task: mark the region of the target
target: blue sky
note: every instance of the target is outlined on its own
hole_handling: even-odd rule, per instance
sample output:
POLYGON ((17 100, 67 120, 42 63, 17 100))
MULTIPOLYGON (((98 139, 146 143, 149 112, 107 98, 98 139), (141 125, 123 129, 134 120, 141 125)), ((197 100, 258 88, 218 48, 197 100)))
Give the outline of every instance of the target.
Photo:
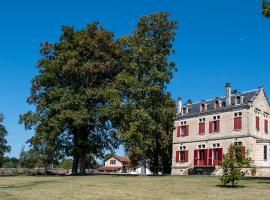
POLYGON ((23 126, 18 124, 18 115, 30 109, 25 99, 29 96, 30 82, 36 72, 36 63, 39 56, 39 44, 43 41, 57 41, 61 32, 61 25, 71 25, 78 29, 95 20, 100 21, 105 28, 115 32, 116 37, 130 33, 134 28, 140 16, 160 11, 167 11, 171 13, 171 18, 179 21, 179 26, 174 44, 176 55, 172 57, 177 63, 178 71, 168 88, 175 100, 179 95, 183 97, 184 101, 189 98, 195 101, 223 95, 225 82, 231 82, 233 87, 241 91, 253 89, 262 84, 270 96, 270 62, 269 57, 270 35, 270 21, 261 16, 260 1, 234 0, 195 0, 191 1, 185 0, 78 0, 54 0, 40 1, 28 0, 22 1, 11 0, 0 2, 0 90, 1 94, 0 103, 0 112, 6 116, 5 124, 9 133, 7 140, 12 147, 11 156, 18 156, 21 148, 25 141, 30 138, 32 133, 24 130, 23 126))

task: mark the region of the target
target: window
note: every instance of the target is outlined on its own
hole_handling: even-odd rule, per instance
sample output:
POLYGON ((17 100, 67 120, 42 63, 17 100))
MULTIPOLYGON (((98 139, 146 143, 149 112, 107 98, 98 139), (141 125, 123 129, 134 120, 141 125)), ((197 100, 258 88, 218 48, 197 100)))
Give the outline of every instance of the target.
POLYGON ((179 137, 188 136, 189 132, 189 126, 187 125, 181 125, 183 126, 179 126, 177 129, 177 137, 179 137))
POLYGON ((187 110, 184 106, 183 110, 183 114, 187 114, 187 110))
POLYGON ((213 121, 210 121, 209 124, 209 133, 214 133, 212 132, 216 133, 219 133, 220 131, 220 116, 214 116, 213 119, 213 121))
POLYGON ((238 96, 236 98, 236 103, 238 106, 241 102, 241 98, 242 97, 238 96))
POLYGON ((116 160, 110 160, 110 165, 116 165, 116 160))
POLYGON ((214 104, 214 108, 217 109, 220 107, 219 102, 217 99, 214 104))
POLYGON ((181 126, 181 136, 185 136, 186 132, 186 126, 181 126))
POLYGON ((205 132, 205 118, 201 118, 203 119, 199 119, 199 134, 204 134, 205 132))
POLYGON ((267 157, 267 145, 264 145, 264 151, 263 152, 264 160, 265 160, 269 159, 267 157))
POLYGON ((241 130, 242 128, 242 113, 241 112, 239 113, 234 113, 235 118, 234 119, 234 130, 241 130))
POLYGON ((202 103, 201 106, 201 112, 207 111, 206 110, 206 108, 205 103, 202 103))
POLYGON ((176 151, 176 162, 188 162, 188 150, 186 150, 186 146, 180 146, 180 151, 176 151))
POLYGON ((256 116, 256 130, 259 131, 260 129, 260 117, 258 116, 256 116))

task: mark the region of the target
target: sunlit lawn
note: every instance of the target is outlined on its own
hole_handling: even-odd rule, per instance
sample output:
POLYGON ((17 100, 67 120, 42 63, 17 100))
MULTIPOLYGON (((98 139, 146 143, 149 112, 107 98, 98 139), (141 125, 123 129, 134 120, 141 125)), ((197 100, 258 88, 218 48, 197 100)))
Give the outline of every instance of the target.
POLYGON ((261 179, 244 180, 240 182, 241 187, 231 189, 218 186, 220 183, 217 177, 211 177, 193 176, 185 177, 175 176, 153 177, 124 177, 102 176, 76 177, 27 177, 23 176, 13 177, 2 177, 0 179, 0 199, 11 200, 15 199, 22 200, 26 200, 30 199, 37 200, 60 199, 97 199, 104 200, 108 199, 112 200, 129 199, 145 199, 143 200, 159 199, 174 200, 172 199, 199 200, 197 199, 206 200, 212 199, 219 200, 225 199, 264 200, 270 200, 270 179, 265 180, 261 179))

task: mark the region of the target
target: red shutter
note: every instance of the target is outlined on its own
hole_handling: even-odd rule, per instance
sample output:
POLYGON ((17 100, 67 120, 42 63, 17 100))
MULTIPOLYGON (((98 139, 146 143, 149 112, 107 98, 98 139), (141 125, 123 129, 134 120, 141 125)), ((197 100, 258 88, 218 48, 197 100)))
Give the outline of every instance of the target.
POLYGON ((220 120, 216 121, 216 127, 217 125, 216 130, 217 128, 216 132, 219 133, 220 131, 220 120))
POLYGON ((197 166, 198 164, 198 150, 194 150, 194 165, 197 166))
POLYGON ((199 123, 199 134, 204 134, 205 132, 205 123, 199 123))
POLYGON ((213 150, 211 149, 209 149, 208 152, 209 152, 208 163, 209 166, 212 166, 212 158, 213 160, 212 156, 214 156, 212 154, 213 150))
POLYGON ((211 120, 209 123, 209 133, 212 133, 213 128, 212 125, 213 122, 211 120))
POLYGON ((177 137, 180 137, 181 133, 181 127, 177 127, 177 137))
POLYGON ((188 136, 189 134, 189 127, 190 126, 186 125, 185 132, 185 136, 188 136))
POLYGON ((188 150, 186 150, 185 153, 185 162, 188 162, 188 150))
POLYGON ((256 117, 256 128, 259 132, 259 125, 260 119, 257 115, 256 117))
POLYGON ((238 118, 234 118, 234 130, 237 130, 238 128, 238 118))
POLYGON ((221 148, 219 148, 218 151, 218 164, 221 165, 222 157, 223 153, 223 149, 221 148))
POLYGON ((239 117, 238 120, 238 129, 242 129, 242 117, 239 117))
POLYGON ((246 154, 245 146, 240 147, 242 148, 243 157, 243 161, 245 158, 245 152, 246 154))
POLYGON ((207 166, 208 158, 208 149, 205 149, 204 152, 204 165, 207 166))
POLYGON ((180 162, 179 161, 179 159, 180 151, 176 151, 176 163, 180 162))
POLYGON ((265 133, 268 133, 268 120, 265 120, 265 133))

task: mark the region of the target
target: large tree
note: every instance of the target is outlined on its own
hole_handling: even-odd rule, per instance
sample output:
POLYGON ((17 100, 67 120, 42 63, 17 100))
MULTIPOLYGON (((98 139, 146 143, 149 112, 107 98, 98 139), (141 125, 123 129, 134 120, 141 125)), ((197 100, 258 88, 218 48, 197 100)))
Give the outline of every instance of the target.
POLYGON ((8 133, 5 127, 2 123, 4 119, 4 117, 1 113, 0 116, 0 168, 3 164, 4 158, 4 154, 10 152, 11 148, 7 143, 6 137, 8 133))
POLYGON ((121 38, 120 41, 124 50, 124 55, 121 63, 123 67, 122 71, 117 75, 118 87, 123 94, 121 110, 125 113, 121 118, 121 125, 118 129, 122 134, 126 150, 131 159, 134 164, 142 163, 143 169, 143 173, 145 173, 145 166, 148 161, 154 174, 158 174, 160 167, 164 167, 170 165, 170 161, 172 138, 172 134, 174 127, 174 120, 176 112, 175 107, 175 103, 167 89, 167 86, 173 76, 173 72, 175 69, 175 63, 169 60, 169 56, 173 53, 172 44, 175 36, 176 22, 169 19, 169 14, 164 12, 141 17, 134 32, 130 35, 121 38))
POLYGON ((118 91, 112 88, 116 76, 119 72, 118 61, 121 55, 121 49, 117 42, 115 42, 113 33, 104 29, 99 23, 95 22, 90 24, 84 30, 75 30, 69 26, 65 26, 59 42, 55 43, 43 42, 41 48, 41 53, 42 57, 38 63, 39 74, 32 81, 31 95, 28 99, 28 103, 35 106, 35 111, 30 111, 20 117, 20 121, 25 124, 26 129, 34 128, 36 133, 32 139, 30 140, 31 144, 43 144, 48 155, 53 156, 52 152, 60 152, 73 157, 73 175, 77 174, 78 164, 80 167, 80 173, 85 174, 87 155, 91 154, 100 157, 105 149, 112 149, 118 145, 116 132, 110 119, 111 105, 118 104, 118 91))
POLYGON ((265 1, 265 0, 262 2, 262 13, 264 16, 269 18, 270 16, 270 2, 269 1, 265 1))

